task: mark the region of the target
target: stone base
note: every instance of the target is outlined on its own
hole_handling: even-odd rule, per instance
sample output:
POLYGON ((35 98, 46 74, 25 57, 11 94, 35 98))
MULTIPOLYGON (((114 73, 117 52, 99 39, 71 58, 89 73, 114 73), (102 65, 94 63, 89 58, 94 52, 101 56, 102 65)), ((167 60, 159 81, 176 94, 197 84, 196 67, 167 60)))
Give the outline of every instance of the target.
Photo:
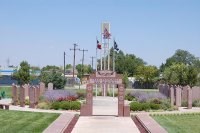
POLYGON ((130 106, 129 105, 125 105, 124 108, 124 117, 129 117, 130 115, 130 106))
POLYGON ((92 107, 89 106, 85 104, 81 106, 80 115, 81 116, 92 116, 92 107))

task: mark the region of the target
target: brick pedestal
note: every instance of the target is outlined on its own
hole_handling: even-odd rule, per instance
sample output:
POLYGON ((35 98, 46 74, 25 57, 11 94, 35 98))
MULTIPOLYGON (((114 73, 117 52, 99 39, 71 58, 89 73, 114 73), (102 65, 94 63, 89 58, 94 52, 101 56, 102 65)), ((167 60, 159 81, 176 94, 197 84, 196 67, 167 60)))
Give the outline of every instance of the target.
POLYGON ((187 93, 188 91, 187 95, 188 107, 188 109, 192 109, 192 91, 190 87, 188 87, 187 93))
POLYGON ((86 91, 86 104, 82 105, 81 108, 81 114, 80 112, 81 116, 91 116, 93 113, 93 107, 92 109, 93 103, 93 84, 87 84, 86 91))
POLYGON ((18 103, 18 98, 17 87, 14 83, 12 86, 12 97, 13 105, 15 105, 15 107, 18 103))
POLYGON ((179 107, 181 106, 181 89, 182 88, 178 87, 176 89, 176 106, 179 107))
POLYGON ((20 107, 24 107, 25 105, 25 87, 24 86, 20 86, 20 107))
POLYGON ((170 100, 171 106, 174 106, 174 89, 173 85, 170 89, 170 100))
POLYGON ((124 115, 124 95, 125 97, 124 92, 125 92, 124 85, 123 84, 119 84, 118 87, 118 115, 119 117, 123 117, 124 115))

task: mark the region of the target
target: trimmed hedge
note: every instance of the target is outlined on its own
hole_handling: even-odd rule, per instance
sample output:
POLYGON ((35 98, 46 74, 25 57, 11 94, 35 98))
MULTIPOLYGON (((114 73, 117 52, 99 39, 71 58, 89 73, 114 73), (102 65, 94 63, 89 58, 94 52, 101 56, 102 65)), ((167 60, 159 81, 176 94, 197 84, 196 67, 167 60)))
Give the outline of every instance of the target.
POLYGON ((144 111, 142 110, 146 111, 152 109, 152 110, 156 110, 160 109, 160 105, 158 104, 147 102, 143 103, 135 102, 131 102, 130 105, 130 109, 133 111, 144 111))
POLYGON ((62 102, 55 101, 57 102, 53 102, 51 105, 51 109, 55 109, 56 110, 60 109, 67 110, 80 110, 81 104, 79 101, 60 101, 62 102))

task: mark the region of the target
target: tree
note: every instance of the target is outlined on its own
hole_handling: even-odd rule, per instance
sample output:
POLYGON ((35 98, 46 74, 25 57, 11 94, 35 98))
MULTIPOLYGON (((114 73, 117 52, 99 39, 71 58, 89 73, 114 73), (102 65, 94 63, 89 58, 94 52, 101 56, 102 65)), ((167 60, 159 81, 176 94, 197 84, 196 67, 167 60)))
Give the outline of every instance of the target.
POLYGON ((71 69, 72 67, 72 65, 70 64, 68 64, 64 67, 67 69, 71 69))
POLYGON ((123 73, 122 82, 125 86, 125 88, 127 88, 129 83, 128 77, 128 73, 126 72, 123 73))
POLYGON ((66 81, 65 77, 62 76, 62 73, 59 67, 55 66, 45 66, 47 67, 43 67, 41 71, 40 78, 41 81, 45 83, 46 87, 48 84, 49 83, 51 83, 49 82, 53 83, 54 87, 54 89, 63 89, 65 85, 66 81))
POLYGON ((169 67, 166 68, 163 74, 163 77, 167 83, 174 85, 187 85, 194 86, 197 82, 198 76, 198 72, 196 68, 192 66, 186 65, 182 63, 177 64, 175 63, 173 64, 169 67))
POLYGON ((180 63, 178 64, 182 63, 186 65, 195 65, 200 66, 200 62, 199 59, 187 51, 179 49, 177 50, 176 50, 175 54, 171 57, 167 59, 165 64, 161 65, 162 70, 165 69, 165 68, 170 66, 175 63, 180 63))
POLYGON ((81 80, 82 83, 82 76, 85 74, 91 74, 93 71, 91 65, 83 65, 82 67, 82 64, 78 64, 77 66, 76 64, 76 68, 78 72, 78 75, 77 75, 81 80), (82 70, 83 68, 83 72, 82 70))
POLYGON ((16 72, 13 74, 14 79, 16 79, 17 80, 19 85, 29 84, 27 83, 29 83, 31 78, 30 73, 30 66, 27 61, 22 61, 20 64, 20 69, 16 72))
POLYGON ((158 71, 157 67, 155 66, 150 66, 152 65, 148 66, 142 65, 138 67, 137 68, 136 75, 135 75, 137 80, 141 82, 142 84, 146 84, 146 87, 143 88, 150 88, 150 84, 154 83, 156 78, 157 78, 159 74, 158 71))

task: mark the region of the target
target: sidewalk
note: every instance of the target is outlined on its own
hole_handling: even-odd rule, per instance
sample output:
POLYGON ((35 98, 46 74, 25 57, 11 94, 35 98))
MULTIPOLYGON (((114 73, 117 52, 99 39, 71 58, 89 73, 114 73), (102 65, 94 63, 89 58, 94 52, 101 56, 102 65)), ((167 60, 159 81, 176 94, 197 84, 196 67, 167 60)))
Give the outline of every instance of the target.
POLYGON ((135 124, 130 117, 124 117, 106 116, 91 116, 89 117, 80 117, 73 130, 72 129, 72 133, 140 133, 138 129, 135 124))
POLYGON ((72 131, 72 133, 139 133, 139 131, 135 124, 131 118, 132 117, 117 117, 118 111, 118 98, 97 96, 99 97, 93 97, 93 114, 94 116, 85 117, 83 116, 79 117, 79 119, 74 128, 72 131))

